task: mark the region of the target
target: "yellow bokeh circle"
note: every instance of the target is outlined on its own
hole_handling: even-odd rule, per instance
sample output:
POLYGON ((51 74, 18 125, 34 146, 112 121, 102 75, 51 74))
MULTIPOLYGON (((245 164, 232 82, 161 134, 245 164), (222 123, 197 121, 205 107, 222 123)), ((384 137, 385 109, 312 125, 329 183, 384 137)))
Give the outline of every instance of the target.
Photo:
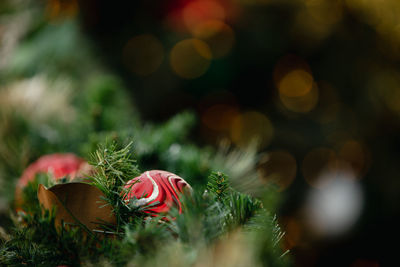
POLYGON ((194 39, 188 39, 178 42, 172 49, 170 55, 170 63, 171 67, 176 74, 181 77, 187 79, 192 79, 197 78, 203 75, 208 69, 212 58, 212 54, 210 49, 208 45, 203 41, 198 39, 192 38, 194 39))

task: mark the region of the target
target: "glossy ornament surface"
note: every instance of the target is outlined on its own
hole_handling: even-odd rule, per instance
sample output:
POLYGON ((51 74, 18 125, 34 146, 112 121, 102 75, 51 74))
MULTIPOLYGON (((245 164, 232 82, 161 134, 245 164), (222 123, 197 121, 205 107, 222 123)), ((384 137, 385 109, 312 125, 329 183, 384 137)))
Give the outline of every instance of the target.
POLYGON ((145 172, 139 176, 129 181, 124 187, 129 190, 125 200, 128 200, 134 198, 138 199, 136 203, 140 206, 151 205, 145 212, 155 214, 158 213, 165 213, 169 211, 172 206, 176 206, 181 214, 182 210, 182 206, 179 198, 183 192, 191 192, 191 186, 182 178, 170 172, 159 170, 153 170, 145 172))

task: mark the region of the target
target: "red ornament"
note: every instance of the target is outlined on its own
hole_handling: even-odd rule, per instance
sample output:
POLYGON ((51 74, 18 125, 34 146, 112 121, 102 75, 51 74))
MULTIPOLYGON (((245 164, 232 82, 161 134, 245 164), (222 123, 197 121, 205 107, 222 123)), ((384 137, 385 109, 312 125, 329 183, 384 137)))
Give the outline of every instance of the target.
POLYGON ((56 181, 68 175, 72 179, 90 171, 90 165, 83 159, 78 157, 71 153, 66 153, 64 154, 53 154, 45 155, 41 157, 37 160, 28 166, 28 167, 23 173, 18 181, 16 191, 16 197, 17 203, 20 199, 20 195, 23 187, 25 187, 29 182, 34 180, 36 174, 43 173, 51 173, 56 181))
POLYGON ((192 190, 189 184, 182 178, 170 172, 158 170, 150 170, 152 171, 147 171, 139 176, 129 181, 125 186, 129 191, 126 197, 127 200, 136 197, 139 205, 155 204, 145 211, 147 213, 167 213, 173 205, 177 207, 180 214, 182 211, 181 203, 178 196, 186 190, 192 190))

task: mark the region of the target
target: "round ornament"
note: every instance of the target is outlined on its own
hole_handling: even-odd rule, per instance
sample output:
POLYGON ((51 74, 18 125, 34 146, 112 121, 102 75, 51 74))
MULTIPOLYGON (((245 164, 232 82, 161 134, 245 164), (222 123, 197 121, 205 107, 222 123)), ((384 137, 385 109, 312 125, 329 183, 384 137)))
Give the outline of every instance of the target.
POLYGON ((145 172, 139 176, 129 181, 124 187, 129 190, 125 198, 127 200, 134 198, 138 199, 136 203, 140 206, 145 205, 151 205, 145 212, 154 215, 158 213, 165 213, 169 211, 172 206, 176 206, 181 214, 182 210, 182 206, 179 198, 181 194, 187 191, 191 192, 191 186, 182 178, 170 172, 159 170, 153 170, 145 172))
POLYGON ((84 159, 80 158, 75 155, 71 153, 66 153, 64 154, 59 153, 44 155, 28 166, 19 179, 17 184, 16 191, 16 198, 17 202, 20 201, 21 194, 22 190, 29 182, 34 180, 36 174, 43 173, 51 173, 54 179, 58 180, 68 175, 72 179, 73 179, 86 173, 90 172, 90 166, 84 159))

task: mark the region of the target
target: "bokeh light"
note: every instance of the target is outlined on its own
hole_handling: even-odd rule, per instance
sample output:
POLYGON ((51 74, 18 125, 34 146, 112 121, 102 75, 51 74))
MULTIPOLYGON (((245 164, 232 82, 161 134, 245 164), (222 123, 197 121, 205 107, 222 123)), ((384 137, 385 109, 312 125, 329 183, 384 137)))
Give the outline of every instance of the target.
POLYGON ((277 185, 279 191, 283 191, 292 184, 296 176, 297 168, 297 164, 295 158, 288 151, 280 150, 269 152, 262 157, 259 164, 258 171, 262 179, 268 183, 271 183, 277 185))
POLYGON ((310 111, 317 105, 318 101, 318 88, 315 83, 314 83, 309 92, 303 96, 297 97, 289 97, 285 95, 281 94, 280 95, 280 99, 282 103, 288 110, 300 113, 306 113, 310 111))
MULTIPOLYGON (((370 1, 360 0, 346 0, 345 3, 350 11, 354 12, 355 15, 361 20, 367 23, 377 30, 381 35, 385 39, 389 42, 389 48, 391 43, 397 47, 400 40, 400 33, 398 25, 400 24, 400 19, 398 15, 400 11, 400 2, 395 0, 370 1)), ((391 49, 391 52, 395 52, 395 51, 391 49)))
POLYGON ((183 19, 186 26, 191 32, 196 31, 197 27, 207 21, 212 20, 221 20, 221 21, 225 19, 225 11, 222 5, 216 1, 210 0, 199 0, 195 1, 191 1, 184 7, 183 12, 183 19))
POLYGON ((293 70, 303 70, 308 73, 311 74, 311 69, 305 60, 300 57, 293 54, 289 54, 279 59, 274 68, 273 75, 274 82, 276 87, 279 88, 279 84, 283 77, 293 70))
POLYGON ((311 232, 318 236, 335 236, 343 234, 349 230, 357 220, 362 211, 363 201, 363 194, 360 185, 354 178, 352 173, 344 171, 340 173, 327 171, 327 172, 321 174, 320 180, 325 180, 325 186, 320 189, 312 189, 309 194, 306 204, 306 220, 311 232))
POLYGON ((301 97, 309 93, 313 86, 313 78, 311 74, 303 69, 295 69, 286 74, 279 82, 278 88, 281 95, 288 97, 301 97))
POLYGON ((212 52, 213 58, 220 58, 226 56, 231 50, 235 40, 234 33, 231 27, 221 21, 217 20, 209 20, 203 23, 199 23, 193 30, 193 35, 198 38, 206 42, 209 46, 212 52))
POLYGON ((193 79, 202 76, 208 69, 210 65, 210 61, 212 57, 211 51, 208 45, 204 41, 197 39, 187 39, 177 43, 172 49, 170 55, 170 63, 172 68, 176 74, 183 78, 189 79, 193 79))
POLYGON ((253 111, 249 111, 239 115, 234 119, 231 130, 231 138, 234 143, 240 147, 245 148, 252 144, 253 142, 257 142, 258 146, 260 149, 264 148, 269 145, 273 137, 274 133, 274 129, 272 124, 270 120, 263 114, 259 112, 253 111))
POLYGON ((164 49, 162 44, 154 35, 148 34, 142 34, 134 37, 128 41, 123 50, 123 60, 125 64, 129 69, 129 70, 138 75, 148 75, 156 71, 160 66, 163 60, 164 56, 164 49))
POLYGON ((295 56, 289 55, 280 60, 275 67, 274 74, 274 78, 275 84, 278 90, 280 100, 284 107, 293 112, 306 113, 312 110, 318 104, 319 90, 317 85, 315 82, 308 64, 301 59, 295 56))
POLYGON ((304 43, 308 43, 315 44, 327 37, 335 28, 341 20, 343 15, 343 9, 341 1, 337 1, 333 0, 332 1, 320 0, 310 0, 306 1, 301 1, 302 7, 299 11, 296 17, 296 21, 295 25, 293 29, 293 34, 297 36, 300 42, 304 43))

